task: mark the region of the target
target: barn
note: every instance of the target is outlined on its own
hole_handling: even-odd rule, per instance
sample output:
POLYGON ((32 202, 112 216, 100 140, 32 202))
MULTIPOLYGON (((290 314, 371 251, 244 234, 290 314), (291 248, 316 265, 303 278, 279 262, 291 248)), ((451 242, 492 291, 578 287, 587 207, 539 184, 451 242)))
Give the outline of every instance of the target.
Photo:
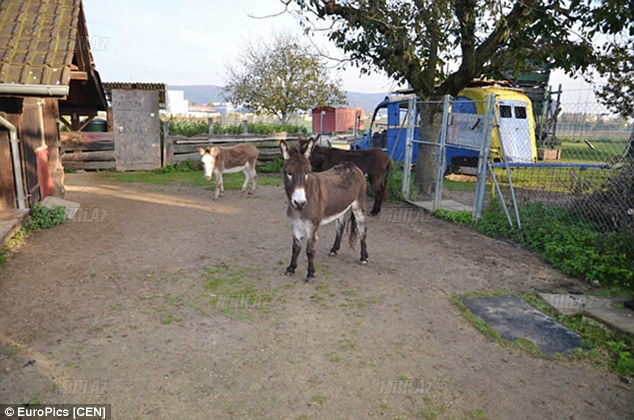
POLYGON ((3 0, 0 5, 0 222, 6 223, 27 213, 29 208, 49 195, 64 193, 64 174, 59 152, 60 146, 59 121, 63 123, 72 131, 79 131, 95 117, 98 111, 107 109, 105 94, 91 52, 88 32, 81 0, 52 0, 44 2, 37 0, 3 0))
POLYGON ((343 133, 356 130, 363 130, 364 111, 359 108, 345 108, 323 107, 317 107, 312 110, 312 133, 343 133))

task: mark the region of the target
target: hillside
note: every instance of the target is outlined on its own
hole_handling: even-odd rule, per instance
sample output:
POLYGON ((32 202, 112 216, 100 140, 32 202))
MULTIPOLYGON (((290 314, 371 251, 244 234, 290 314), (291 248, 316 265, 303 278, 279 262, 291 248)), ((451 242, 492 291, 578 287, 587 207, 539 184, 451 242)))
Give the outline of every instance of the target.
MULTIPOLYGON (((169 85, 168 90, 180 90, 184 92, 185 99, 189 100, 190 103, 199 105, 211 102, 224 102, 222 87, 214 85, 169 85)), ((384 99, 387 93, 373 93, 347 92, 348 106, 362 108, 367 115, 371 116, 377 104, 384 99)))

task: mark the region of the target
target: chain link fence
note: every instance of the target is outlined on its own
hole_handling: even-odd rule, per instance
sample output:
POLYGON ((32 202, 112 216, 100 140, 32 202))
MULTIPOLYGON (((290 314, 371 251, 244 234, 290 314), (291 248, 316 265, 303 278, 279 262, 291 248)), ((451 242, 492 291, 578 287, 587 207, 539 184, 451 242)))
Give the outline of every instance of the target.
MULTIPOLYGON (((535 141, 536 157, 532 162, 525 159, 517 159, 513 153, 529 156, 531 145, 522 139, 526 134, 519 123, 507 130, 502 128, 511 118, 515 118, 517 110, 514 104, 498 105, 497 122, 503 144, 520 145, 520 149, 507 148, 507 159, 494 164, 494 170, 502 188, 503 195, 511 201, 513 193, 519 206, 524 208, 539 205, 552 209, 558 217, 566 218, 571 222, 592 222, 602 231, 618 231, 632 228, 634 217, 634 172, 632 143, 634 139, 632 122, 611 114, 598 103, 563 103, 558 105, 556 125, 551 123, 552 133, 535 141), (505 178, 506 164, 508 164, 511 176, 505 178)), ((538 126, 530 132, 540 131, 538 126)))
POLYGON ((530 100, 518 91, 481 89, 479 94, 433 102, 421 102, 405 97, 395 106, 388 108, 387 151, 403 168, 403 193, 407 200, 430 210, 470 211, 475 218, 480 217, 482 210, 493 204, 503 202, 508 223, 521 227, 521 210, 533 206, 540 206, 571 222, 592 222, 601 231, 618 231, 634 227, 634 122, 615 116, 598 103, 548 103, 557 109, 547 112, 534 108, 530 100), (556 121, 543 119, 539 126, 533 116, 537 114, 554 116, 556 121), (486 97, 488 93, 493 103, 488 107, 486 97))

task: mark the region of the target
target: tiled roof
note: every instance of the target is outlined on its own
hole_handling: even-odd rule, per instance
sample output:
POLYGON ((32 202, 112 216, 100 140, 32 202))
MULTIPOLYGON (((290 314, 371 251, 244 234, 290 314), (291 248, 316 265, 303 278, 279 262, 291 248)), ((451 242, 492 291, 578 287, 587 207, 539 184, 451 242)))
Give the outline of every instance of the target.
POLYGON ((78 34, 78 19, 81 7, 81 0, 0 0, 0 84, 70 85, 71 67, 78 34))
POLYGON ((130 90, 154 90, 159 92, 159 106, 161 109, 165 109, 165 97, 166 85, 162 83, 155 83, 133 82, 102 82, 103 86, 106 93, 106 96, 109 101, 113 100, 111 95, 113 89, 130 90))

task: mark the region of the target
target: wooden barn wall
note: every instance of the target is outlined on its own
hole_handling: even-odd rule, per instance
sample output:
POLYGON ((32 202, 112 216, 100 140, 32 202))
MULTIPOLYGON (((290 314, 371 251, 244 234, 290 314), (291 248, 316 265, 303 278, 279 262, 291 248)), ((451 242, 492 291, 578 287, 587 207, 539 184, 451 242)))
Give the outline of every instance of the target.
MULTIPOLYGON (((13 171, 12 155, 9 140, 9 132, 2 127, 0 130, 0 211, 5 210, 12 210, 17 208, 15 185, 13 171)), ((22 100, 14 98, 1 98, 0 103, 0 113, 19 130, 21 119, 22 100)))
POLYGON ((37 103, 41 98, 25 98, 22 119, 22 123, 20 136, 21 144, 21 150, 23 154, 23 172, 27 187, 26 193, 29 199, 30 206, 41 201, 41 198, 39 185, 37 167, 37 158, 34 150, 43 145, 43 135, 42 130, 40 108, 37 103))
POLYGON ((55 187, 55 193, 62 196, 64 192, 64 172, 60 156, 60 152, 61 144, 58 121, 59 111, 58 104, 58 100, 54 98, 46 98, 43 111, 44 115, 44 126, 46 142, 48 149, 49 168, 55 187))

